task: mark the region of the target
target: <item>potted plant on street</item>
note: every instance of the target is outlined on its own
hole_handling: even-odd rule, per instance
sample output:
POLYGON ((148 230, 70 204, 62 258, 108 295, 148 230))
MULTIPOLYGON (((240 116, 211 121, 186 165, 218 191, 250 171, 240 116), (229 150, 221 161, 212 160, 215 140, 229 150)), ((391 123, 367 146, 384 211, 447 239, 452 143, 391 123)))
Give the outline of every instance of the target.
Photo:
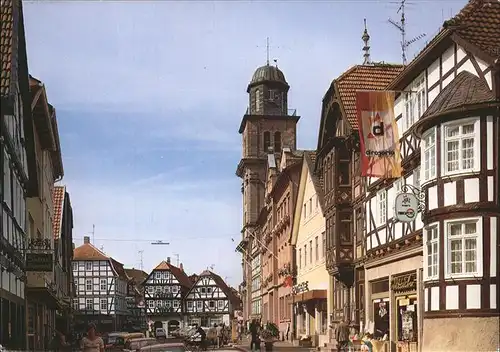
POLYGON ((275 323, 268 322, 260 333, 261 337, 265 344, 265 351, 272 351, 274 342, 276 340, 279 338, 279 330, 275 323))

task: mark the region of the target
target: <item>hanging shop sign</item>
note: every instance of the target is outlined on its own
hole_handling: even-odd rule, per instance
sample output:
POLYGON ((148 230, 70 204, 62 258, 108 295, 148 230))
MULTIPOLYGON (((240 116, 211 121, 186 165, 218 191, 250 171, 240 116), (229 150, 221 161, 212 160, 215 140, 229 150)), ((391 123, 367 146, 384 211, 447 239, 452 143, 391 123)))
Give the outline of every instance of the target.
POLYGON ((409 193, 401 193, 396 196, 394 209, 395 211, 395 217, 399 222, 407 223, 413 221, 416 217, 419 210, 419 201, 416 195, 409 193))
POLYGON ((308 285, 308 281, 304 281, 306 282, 303 282, 294 286, 293 285, 292 292, 295 295, 305 292, 309 291, 308 285))
POLYGON ((397 293, 402 292, 415 291, 417 288, 417 280, 416 273, 410 273, 405 275, 392 278, 391 283, 391 290, 397 293))
POLYGON ((50 253, 26 253, 26 271, 35 272, 53 272, 53 255, 50 253))

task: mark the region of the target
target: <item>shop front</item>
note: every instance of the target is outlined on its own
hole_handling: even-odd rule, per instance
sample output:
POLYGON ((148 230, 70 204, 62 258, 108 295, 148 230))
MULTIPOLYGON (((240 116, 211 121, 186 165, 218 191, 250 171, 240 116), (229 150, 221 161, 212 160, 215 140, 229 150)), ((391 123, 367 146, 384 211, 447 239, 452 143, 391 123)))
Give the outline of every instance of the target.
POLYGON ((396 330, 397 352, 418 352, 418 314, 417 285, 417 272, 416 271, 391 277, 391 289, 395 298, 396 310, 396 322, 395 326, 396 330))
POLYGON ((15 296, 4 290, 0 290, 0 344, 6 348, 13 349, 23 349, 26 347, 25 322, 26 322, 25 315, 25 302, 17 296, 15 296))
POLYGON ((405 352, 417 352, 422 320, 421 304, 423 296, 420 291, 422 287, 421 280, 420 257, 416 256, 396 262, 374 267, 367 266, 366 273, 367 293, 366 298, 367 308, 365 330, 373 334, 378 346, 378 351, 405 352))
POLYGON ((62 308, 59 304, 58 300, 54 293, 49 288, 43 287, 27 287, 26 291, 28 308, 27 315, 27 323, 28 349, 33 349, 37 350, 42 349, 48 349, 52 339, 56 330, 56 311, 62 308))
POLYGON ((328 333, 328 323, 327 300, 327 290, 321 290, 317 289, 301 293, 299 293, 294 296, 295 316, 297 327, 297 337, 299 340, 310 339, 312 346, 317 347, 329 342, 328 333))

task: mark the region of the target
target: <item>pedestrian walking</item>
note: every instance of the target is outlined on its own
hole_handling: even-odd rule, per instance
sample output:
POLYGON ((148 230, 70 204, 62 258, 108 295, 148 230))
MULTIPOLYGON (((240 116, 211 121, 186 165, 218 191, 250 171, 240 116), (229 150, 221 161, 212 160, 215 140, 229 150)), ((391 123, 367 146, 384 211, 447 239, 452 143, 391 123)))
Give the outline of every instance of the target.
POLYGON ((250 328, 251 340, 250 347, 251 351, 260 351, 260 337, 259 339, 260 326, 258 322, 254 319, 250 324, 250 328))
POLYGON ((337 348, 338 352, 347 352, 348 350, 349 336, 350 331, 349 326, 345 320, 343 320, 339 325, 337 328, 336 334, 336 338, 338 347, 337 348))
POLYGON ((89 323, 87 330, 87 336, 83 337, 80 343, 80 347, 83 352, 104 352, 104 343, 101 337, 97 336, 95 323, 89 323))

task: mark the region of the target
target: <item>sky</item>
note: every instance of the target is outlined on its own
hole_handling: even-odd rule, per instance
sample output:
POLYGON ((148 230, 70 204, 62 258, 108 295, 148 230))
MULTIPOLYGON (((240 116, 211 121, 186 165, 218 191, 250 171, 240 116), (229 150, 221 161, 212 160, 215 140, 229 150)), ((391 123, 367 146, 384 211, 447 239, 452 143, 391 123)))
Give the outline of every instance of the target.
MULTIPOLYGON (((175 265, 179 259, 188 274, 200 272, 210 267, 235 287, 241 282, 241 257, 234 250, 241 237, 242 217, 241 182, 234 174, 241 155, 241 138, 238 129, 248 103, 246 88, 255 69, 266 63, 266 37, 270 38, 270 59, 276 59, 290 85, 289 108, 296 108, 301 118, 298 128, 298 148, 315 149, 322 98, 332 80, 353 65, 363 63, 362 46, 363 19, 367 18, 372 60, 401 63, 400 33, 388 22, 388 18, 399 21, 398 4, 392 0, 370 1, 217 1, 37 1, 24 1, 25 26, 30 73, 44 82, 50 103, 56 108, 65 173, 63 182, 70 194, 74 215, 73 236, 78 247, 88 234, 96 246, 128 267, 142 268, 148 272, 169 256, 175 265), (156 241, 167 241, 170 245, 151 245, 156 241)), ((425 32, 425 38, 411 45, 407 56, 412 59, 438 31, 442 23, 465 5, 466 0, 413 0, 406 8, 408 40, 425 32)))

